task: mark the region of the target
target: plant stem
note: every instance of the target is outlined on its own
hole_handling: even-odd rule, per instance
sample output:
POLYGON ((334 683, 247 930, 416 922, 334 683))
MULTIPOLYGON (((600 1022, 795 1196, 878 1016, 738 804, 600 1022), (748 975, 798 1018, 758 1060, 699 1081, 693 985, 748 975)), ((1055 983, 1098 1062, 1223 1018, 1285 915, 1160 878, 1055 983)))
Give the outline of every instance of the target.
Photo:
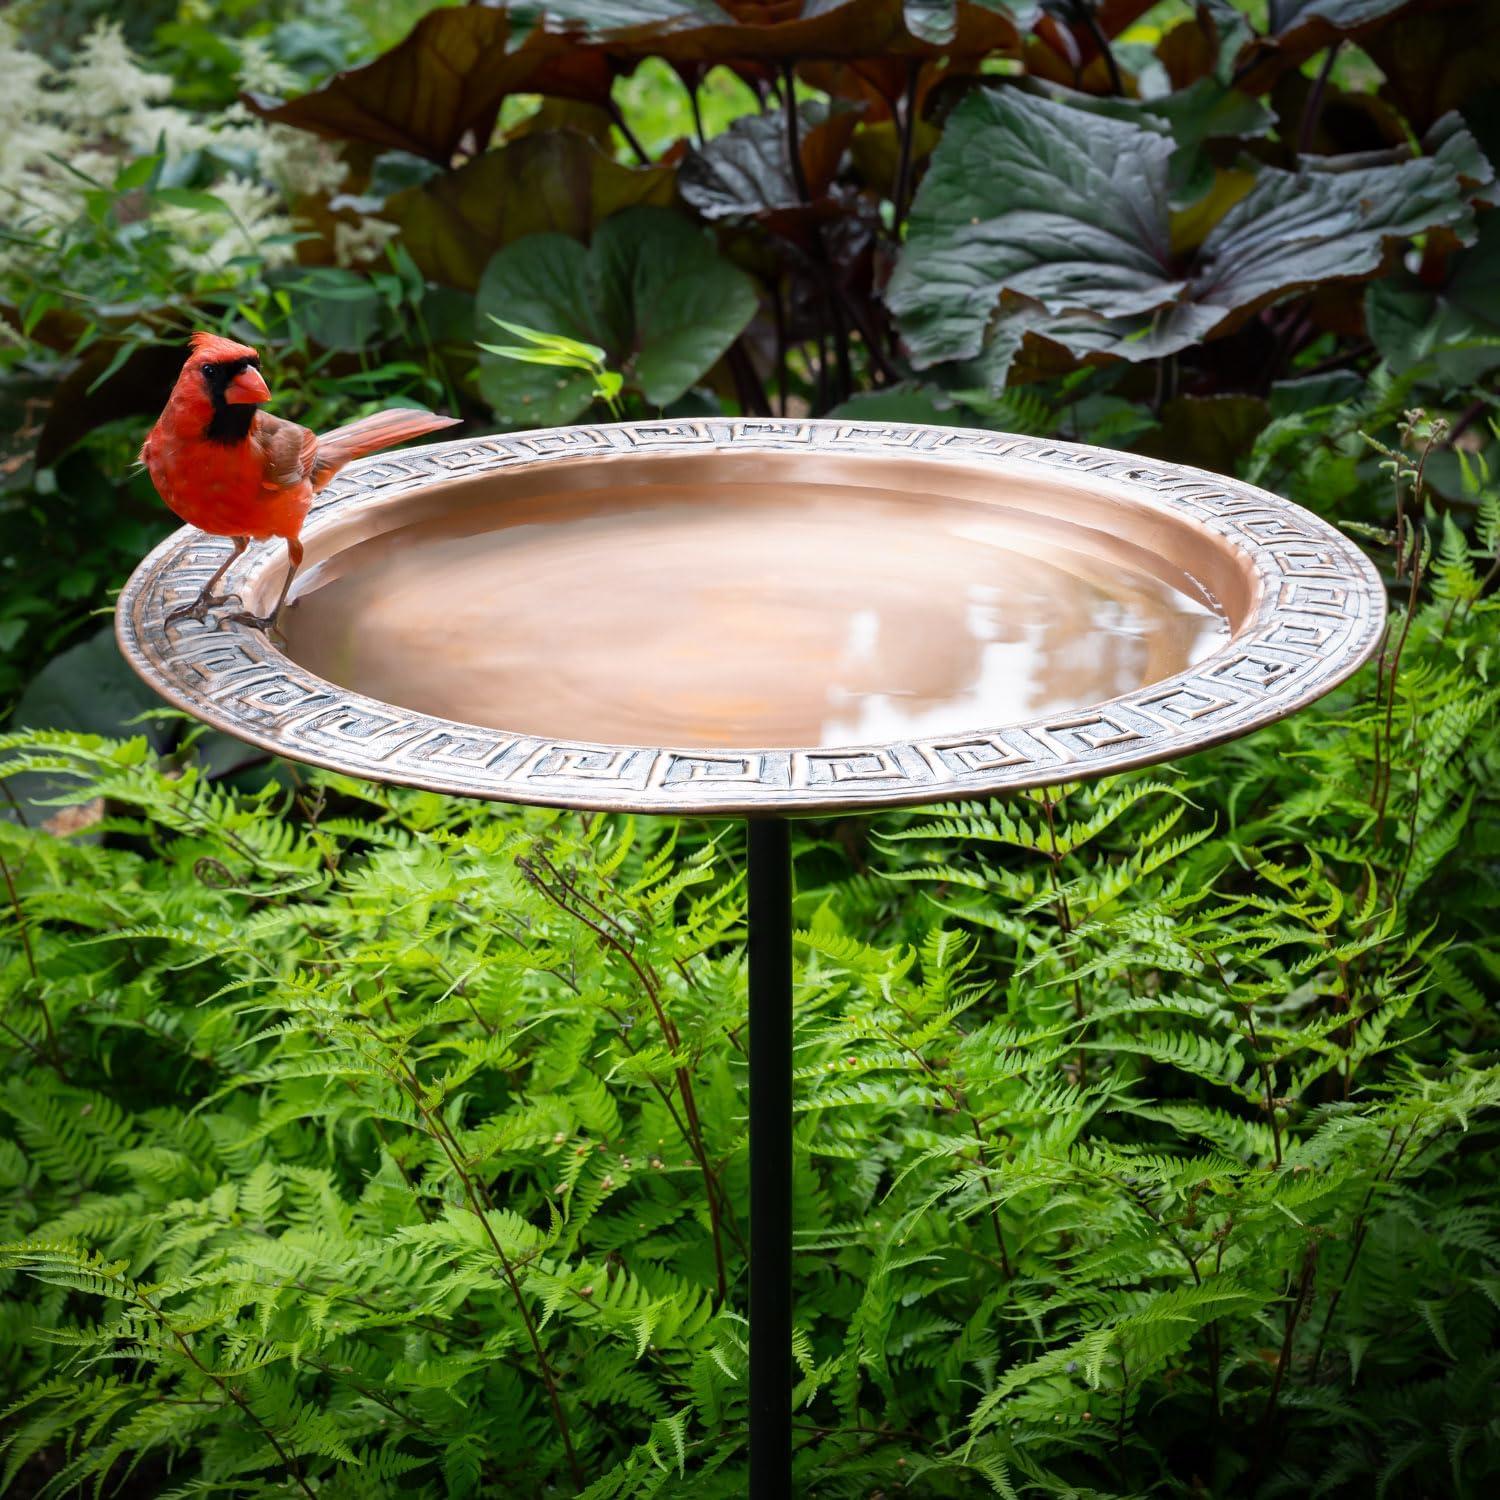
POLYGON ((1328 47, 1323 64, 1306 100, 1299 131, 1296 154, 1300 157, 1308 154, 1321 116, 1327 84, 1342 43, 1341 37, 1328 47))
POLYGON ((1122 96, 1124 92, 1122 77, 1108 40, 1099 25, 1092 6, 1085 0, 1072 0, 1071 9, 1076 19, 1089 34, 1103 60, 1109 77, 1111 93, 1116 96, 1122 96))
MULTIPOLYGON (((1275 1101, 1272 1083, 1267 1065, 1261 1057, 1254 1019, 1253 1002, 1244 1002, 1243 1009, 1246 1021, 1246 1038, 1255 1056, 1255 1063, 1262 1086, 1266 1109, 1272 1134, 1274 1164, 1279 1168, 1283 1163, 1283 1158, 1279 1124, 1276 1117, 1275 1101)), ((1201 963, 1206 958, 1212 964, 1219 982, 1231 1007, 1236 1005, 1232 987, 1216 952, 1211 949, 1204 950, 1192 949, 1201 963)))
POLYGON ((776 345, 776 363, 778 390, 777 401, 777 414, 782 417, 786 417, 789 378, 787 312, 784 301, 780 277, 773 277, 770 284, 770 298, 774 317, 776 345))
POLYGON ((612 96, 607 99, 605 107, 612 121, 643 166, 652 165, 652 160, 626 120, 618 104, 612 96))
POLYGON ((1317 1260, 1317 1243, 1311 1241, 1305 1249, 1296 1289, 1286 1314, 1284 1333, 1276 1369, 1259 1426, 1256 1460, 1252 1472, 1252 1490, 1268 1458, 1280 1394, 1291 1358, 1296 1327, 1309 1298, 1317 1260))
MULTIPOLYGON (((970 1123, 982 1169, 981 1178, 987 1192, 993 1195, 994 1190, 991 1177, 991 1163, 980 1123, 969 1104, 963 1091, 944 1078, 916 1049, 885 1027, 880 1027, 881 1032, 900 1050, 906 1051, 949 1098, 954 1109, 963 1112, 970 1123)), ((1014 1276, 996 1206, 992 1198, 988 1208, 1002 1270, 1007 1279, 1014 1276)), ((893 1000, 893 1004, 910 1027, 914 1024, 904 1008, 893 1000)))
POLYGON ((794 88, 794 65, 789 61, 782 65, 783 86, 782 90, 789 169, 800 200, 804 205, 810 203, 811 197, 800 150, 798 114, 794 88))
POLYGON ((192 1365, 203 1375, 214 1383, 221 1391, 265 1437, 303 1494, 310 1500, 315 1500, 314 1494, 303 1477, 300 1466, 282 1445, 272 1429, 256 1414, 247 1401, 223 1376, 204 1365, 184 1337, 150 1298, 136 1288, 131 1288, 129 1295, 148 1311, 176 1342, 192 1365))
POLYGON ((1384 776, 1376 808, 1377 817, 1374 837, 1378 844, 1382 836, 1394 770, 1393 717, 1400 662, 1417 608, 1419 587, 1423 578, 1420 536, 1415 543, 1407 605, 1395 647, 1390 656, 1385 699, 1384 744, 1384 776))
POLYGON ((892 237, 899 245, 908 207, 916 120, 918 87, 922 66, 921 59, 910 59, 907 65, 907 79, 899 123, 899 156, 893 194, 893 220, 892 237))
MULTIPOLYGON (((819 224, 811 224, 812 261, 826 301, 833 329, 839 376, 840 400, 847 400, 853 391, 848 332, 840 290, 836 283, 836 273, 819 224)), ((791 175, 801 205, 811 206, 812 198, 800 149, 798 116, 794 88, 794 65, 788 61, 782 67, 784 113, 786 125, 786 144, 791 175)), ((823 382, 820 378, 820 411, 827 408, 823 382)))
POLYGON ((408 1095, 427 1127, 428 1133, 444 1153, 461 1184, 470 1207, 490 1243, 522 1319, 546 1388, 555 1424, 561 1437, 574 1484, 580 1490, 584 1484, 584 1476, 573 1445, 568 1421, 562 1406, 556 1378, 541 1344, 537 1327, 511 1263, 499 1241, 480 1201, 480 1192, 462 1162, 462 1152, 445 1122, 440 1122, 426 1104, 422 1085, 410 1066, 398 1061, 398 1066, 404 1074, 408 1095))
POLYGON ((1265 1099, 1265 1106, 1272 1134, 1274 1162, 1277 1169, 1283 1165, 1282 1147, 1279 1123, 1277 1119, 1276 1104, 1269 1067, 1261 1054, 1254 1019, 1253 1003, 1246 1003, 1244 1009, 1248 1038, 1253 1052, 1265 1099))
POLYGON ((1355 1220, 1353 1239, 1349 1259, 1339 1285, 1331 1297, 1315 1346, 1312 1364, 1312 1378, 1316 1379, 1333 1318, 1351 1278, 1366 1236, 1368 1214, 1377 1186, 1392 1180, 1418 1126, 1413 1122, 1383 1177, 1380 1169, 1395 1142, 1396 1126, 1392 1127, 1383 1153, 1355 1220))
MULTIPOLYGON (((539 849, 533 856, 543 864, 562 890, 591 907, 603 920, 598 922, 568 905, 567 900, 547 888, 546 881, 539 881, 529 857, 518 858, 517 865, 534 886, 570 916, 594 932, 601 942, 624 959, 635 975, 654 1012, 664 1039, 674 1055, 681 1050, 681 1037, 662 1004, 658 982, 636 958, 630 948, 603 924, 607 922, 618 929, 619 924, 573 885, 539 849)), ((690 1074, 680 1063, 673 1069, 688 1127, 688 1143, 703 1176, 715 1259, 717 1299, 721 1305, 727 1297, 727 1281, 722 1244, 721 1189, 707 1153, 690 1074)))
MULTIPOLYGON (((1074 932, 1071 911, 1061 879, 1061 867, 1063 856, 1059 849, 1055 821, 1055 811, 1062 801, 1053 802, 1050 787, 1042 787, 1039 793, 1049 836, 1050 849, 1046 850, 1050 862, 1049 871, 1058 922, 1065 939, 1070 942, 1074 932)), ((1071 967, 1074 1016, 1082 1024, 1085 1014, 1081 983, 1075 967, 1071 967)), ((1080 1034, 1080 1048, 1077 1061, 1078 1079, 1080 1083, 1086 1080, 1087 1056, 1082 1047, 1080 1034)))
POLYGON ((725 358, 735 385, 743 412, 747 415, 771 415, 771 408, 769 398, 745 346, 743 334, 735 339, 726 353, 725 358))
POLYGON ((696 80, 691 84, 687 86, 694 127, 696 142, 700 148, 706 143, 706 137, 699 95, 699 85, 696 80))

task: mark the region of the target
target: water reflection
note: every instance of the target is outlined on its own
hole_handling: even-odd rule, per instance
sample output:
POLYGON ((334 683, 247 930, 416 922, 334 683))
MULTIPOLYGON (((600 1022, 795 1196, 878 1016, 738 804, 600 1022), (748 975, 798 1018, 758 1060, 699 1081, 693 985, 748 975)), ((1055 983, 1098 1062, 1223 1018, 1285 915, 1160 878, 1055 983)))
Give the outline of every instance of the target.
POLYGON ((1040 531, 991 506, 930 496, 902 497, 864 489, 735 483, 701 491, 657 485, 508 502, 453 513, 361 542, 312 570, 285 622, 292 655, 321 676, 373 697, 448 718, 557 738, 686 746, 808 746, 865 743, 990 727, 1099 701, 1177 672, 1223 642, 1226 625, 1182 577, 1173 585, 1123 564, 1107 538, 1061 524, 1040 531))

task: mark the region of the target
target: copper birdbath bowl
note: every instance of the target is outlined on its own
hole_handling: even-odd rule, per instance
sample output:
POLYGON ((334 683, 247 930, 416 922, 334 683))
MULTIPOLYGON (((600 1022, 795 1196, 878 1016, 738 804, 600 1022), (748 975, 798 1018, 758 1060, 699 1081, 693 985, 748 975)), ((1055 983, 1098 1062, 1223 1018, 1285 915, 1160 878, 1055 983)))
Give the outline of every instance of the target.
MULTIPOLYGON (((284 756, 360 776, 504 802, 750 820, 751 1492, 790 1494, 791 1001, 789 815, 913 805, 1061 783, 1185 755, 1279 719, 1323 695, 1370 657, 1384 628, 1385 590, 1361 551, 1320 519, 1269 493, 1220 476, 1116 452, 987 432, 882 423, 709 419, 570 428, 444 443, 356 463, 322 494, 303 535, 308 558, 284 621, 285 650, 248 626, 165 620, 222 562, 228 542, 183 529, 149 555, 120 595, 116 628, 125 657, 158 693, 203 721, 284 756)), ((252 546, 223 580, 255 612, 274 601, 285 565, 282 547, 252 546)))

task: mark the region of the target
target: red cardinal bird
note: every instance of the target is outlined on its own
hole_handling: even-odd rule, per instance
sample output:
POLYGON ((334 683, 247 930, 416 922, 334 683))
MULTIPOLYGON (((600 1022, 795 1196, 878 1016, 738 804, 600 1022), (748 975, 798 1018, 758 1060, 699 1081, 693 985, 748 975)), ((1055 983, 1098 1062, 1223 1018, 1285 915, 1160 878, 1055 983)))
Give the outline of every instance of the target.
POLYGON ((213 592, 223 574, 252 540, 280 536, 287 541, 289 568, 275 607, 267 617, 241 613, 226 617, 272 632, 304 553, 299 537, 314 496, 344 465, 361 456, 455 424, 457 419, 409 409, 384 410, 323 435, 258 409, 272 395, 261 374, 257 350, 212 333, 198 332, 191 337, 191 351, 163 412, 142 447, 140 457, 163 500, 175 514, 203 531, 232 538, 235 548, 193 602, 168 614, 167 622, 189 617, 201 622, 209 609, 229 601, 213 592))

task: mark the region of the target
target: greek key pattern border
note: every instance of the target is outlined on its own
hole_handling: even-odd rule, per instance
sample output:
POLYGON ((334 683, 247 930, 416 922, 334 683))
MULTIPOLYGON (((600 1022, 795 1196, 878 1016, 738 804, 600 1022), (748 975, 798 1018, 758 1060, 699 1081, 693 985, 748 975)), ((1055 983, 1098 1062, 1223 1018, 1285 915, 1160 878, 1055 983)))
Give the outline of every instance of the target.
MULTIPOLYGON (((184 527, 140 564, 120 596, 115 623, 121 650, 141 677, 167 700, 217 728, 290 758, 369 778, 477 798, 585 809, 708 815, 803 813, 919 804, 1077 780, 1177 757, 1235 737, 1296 711, 1331 690, 1374 654, 1387 607, 1380 577, 1358 547, 1320 519, 1278 496, 1222 476, 1103 449, 978 430, 829 420, 695 419, 553 429, 451 442, 372 458, 350 467, 318 497, 313 522, 381 494, 483 473, 631 452, 664 454, 689 449, 915 456, 934 462, 1025 464, 1101 482, 1145 505, 1186 516, 1250 559, 1262 585, 1253 615, 1218 651, 1183 672, 1084 710, 964 733, 883 744, 831 748, 712 750, 560 742, 439 719, 363 697, 312 675, 247 626, 163 622, 173 607, 192 599, 226 554, 228 542, 184 527)), ((253 545, 225 578, 231 591, 277 561, 281 543, 253 545)))

